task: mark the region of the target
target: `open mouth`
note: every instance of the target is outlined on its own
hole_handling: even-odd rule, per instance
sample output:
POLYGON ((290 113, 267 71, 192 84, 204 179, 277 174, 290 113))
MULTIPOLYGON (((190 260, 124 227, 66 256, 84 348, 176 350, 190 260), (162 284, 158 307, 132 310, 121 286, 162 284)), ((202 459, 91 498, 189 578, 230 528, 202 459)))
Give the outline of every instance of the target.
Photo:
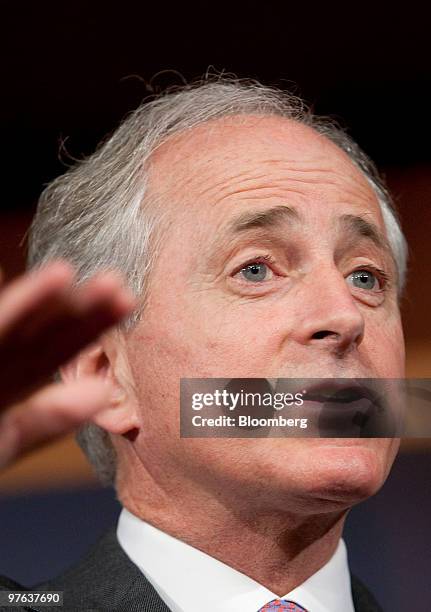
MULTIPOLYGON (((312 430, 315 436, 322 437, 390 437, 395 436, 394 421, 388 401, 384 383, 374 379, 301 379, 300 386, 295 380, 295 390, 302 388, 304 404, 301 410, 302 414, 308 417, 310 424, 309 434, 312 430)), ((278 379, 277 391, 285 391, 293 382, 286 379, 278 379)))
POLYGON ((395 432, 390 412, 387 408, 383 393, 378 393, 376 389, 361 385, 319 388, 315 387, 306 392, 306 401, 320 403, 321 407, 318 419, 318 427, 321 437, 392 437, 395 432))
POLYGON ((307 401, 313 401, 323 403, 347 404, 362 400, 366 400, 377 407, 381 403, 381 399, 376 391, 365 386, 359 385, 351 386, 324 385, 326 386, 315 386, 308 389, 305 397, 307 401))

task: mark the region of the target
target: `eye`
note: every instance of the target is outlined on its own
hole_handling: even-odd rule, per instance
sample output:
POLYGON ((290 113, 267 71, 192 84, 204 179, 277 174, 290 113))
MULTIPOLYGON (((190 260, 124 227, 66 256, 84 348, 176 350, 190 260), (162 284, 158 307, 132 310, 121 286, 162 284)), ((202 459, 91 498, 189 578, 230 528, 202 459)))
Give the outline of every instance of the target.
POLYGON ((263 262, 252 262, 244 267, 238 272, 245 280, 253 282, 259 282, 263 281, 268 280, 272 278, 273 274, 272 270, 263 262))
POLYGON ((346 278, 354 287, 371 291, 380 291, 382 288, 379 279, 376 274, 372 271, 365 269, 361 269, 353 272, 346 278))

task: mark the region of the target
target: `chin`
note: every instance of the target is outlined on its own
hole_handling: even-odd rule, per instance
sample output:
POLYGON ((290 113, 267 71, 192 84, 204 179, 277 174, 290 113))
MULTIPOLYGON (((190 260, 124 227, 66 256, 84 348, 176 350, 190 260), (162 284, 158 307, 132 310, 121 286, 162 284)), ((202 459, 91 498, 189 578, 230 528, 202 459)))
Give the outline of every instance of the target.
POLYGON ((383 451, 380 441, 374 440, 374 444, 364 441, 361 444, 359 440, 351 441, 339 439, 331 441, 329 439, 313 448, 313 458, 310 467, 310 487, 308 492, 317 501, 335 504, 337 508, 353 506, 375 494, 385 482, 390 466, 387 449, 383 451))

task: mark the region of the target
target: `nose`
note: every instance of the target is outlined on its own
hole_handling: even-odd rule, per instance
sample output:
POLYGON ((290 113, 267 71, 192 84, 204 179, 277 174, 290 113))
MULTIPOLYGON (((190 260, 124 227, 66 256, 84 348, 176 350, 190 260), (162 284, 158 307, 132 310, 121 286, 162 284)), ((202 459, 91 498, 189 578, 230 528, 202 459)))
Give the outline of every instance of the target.
POLYGON ((328 350, 340 358, 360 346, 364 335, 365 323, 363 314, 347 282, 339 270, 334 266, 323 269, 321 265, 318 273, 311 273, 304 279, 301 291, 301 311, 294 334, 298 343, 328 350))

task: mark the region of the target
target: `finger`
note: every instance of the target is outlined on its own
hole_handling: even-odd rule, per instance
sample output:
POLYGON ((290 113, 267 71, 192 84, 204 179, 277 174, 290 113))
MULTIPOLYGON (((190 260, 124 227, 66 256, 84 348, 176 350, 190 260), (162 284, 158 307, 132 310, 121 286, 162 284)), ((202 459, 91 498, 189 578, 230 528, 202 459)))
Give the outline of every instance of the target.
POLYGON ((136 300, 129 290, 124 285, 122 277, 114 271, 100 273, 96 275, 86 283, 79 288, 76 295, 74 307, 78 315, 98 309, 102 306, 104 308, 109 305, 110 318, 120 319, 131 312, 136 304, 136 300))
POLYGON ((21 338, 29 339, 56 329, 67 323, 77 323, 86 319, 95 311, 105 311, 110 321, 118 321, 131 311, 134 305, 134 298, 124 286, 122 279, 116 272, 111 271, 98 274, 85 283, 77 287, 68 286, 55 288, 50 292, 45 293, 33 307, 25 312, 23 317, 14 325, 16 339, 21 338))
POLYGON ((22 313, 22 319, 17 319, 0 342, 0 362, 2 366, 2 374, 0 384, 0 405, 4 406, 19 400, 39 386, 45 383, 49 375, 78 351, 94 340, 104 331, 118 322, 134 308, 134 298, 124 287, 117 273, 105 273, 96 277, 80 288, 72 295, 69 290, 66 296, 63 286, 52 304, 50 293, 41 296, 41 301, 31 309, 31 314, 22 313))
POLYGON ((97 338, 101 333, 114 324, 119 322, 123 316, 129 312, 133 304, 133 300, 129 294, 121 293, 121 286, 118 279, 110 275, 99 281, 94 281, 91 296, 89 289, 84 292, 82 302, 67 305, 41 327, 37 327, 31 338, 21 332, 14 337, 9 337, 8 352, 0 349, 0 361, 4 363, 0 388, 0 402, 3 406, 10 403, 11 393, 19 393, 20 397, 34 390, 34 386, 44 384, 48 376, 57 368, 72 357, 75 353, 97 338))
POLYGON ((35 394, 28 400, 7 411, 0 420, 0 468, 4 467, 31 450, 77 428, 99 410, 106 406, 110 397, 110 384, 104 381, 90 378, 67 384, 52 384, 35 394))
POLYGON ((37 309, 40 303, 59 292, 64 292, 67 288, 71 288, 74 277, 74 272, 70 265, 65 262, 54 262, 42 268, 30 273, 20 276, 3 288, 0 294, 0 338, 10 330, 17 322, 21 321, 32 312, 37 309))

